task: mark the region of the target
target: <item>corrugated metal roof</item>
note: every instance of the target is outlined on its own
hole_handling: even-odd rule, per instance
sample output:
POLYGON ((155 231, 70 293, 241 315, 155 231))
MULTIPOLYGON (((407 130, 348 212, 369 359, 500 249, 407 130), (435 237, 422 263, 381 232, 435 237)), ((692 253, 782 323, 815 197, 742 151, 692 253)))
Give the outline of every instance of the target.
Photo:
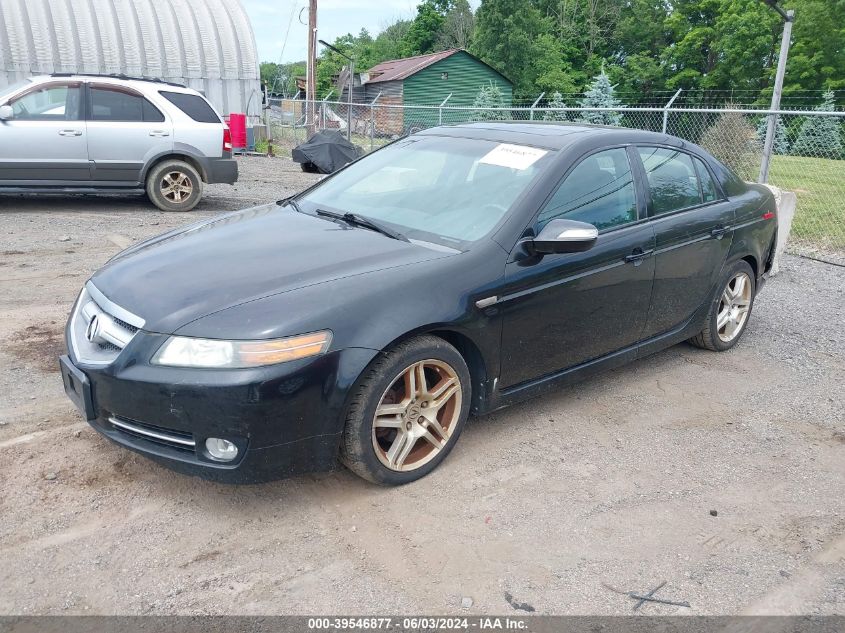
POLYGON ((448 49, 448 50, 435 53, 381 62, 368 71, 370 79, 365 83, 375 83, 405 79, 419 71, 460 51, 462 49, 448 49))
POLYGON ((223 112, 259 112, 261 104, 256 44, 249 20, 239 0, 8 0, 0 0, 0 87, 31 75, 59 72, 113 74, 156 77, 187 84, 206 93, 210 100, 223 112))

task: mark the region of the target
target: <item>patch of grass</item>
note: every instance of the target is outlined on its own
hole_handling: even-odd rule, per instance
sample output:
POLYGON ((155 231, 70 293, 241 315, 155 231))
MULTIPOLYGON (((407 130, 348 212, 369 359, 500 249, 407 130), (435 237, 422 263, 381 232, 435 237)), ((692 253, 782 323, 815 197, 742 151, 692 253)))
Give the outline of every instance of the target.
POLYGON ((785 190, 796 192, 797 197, 797 207, 792 226, 792 236, 823 248, 845 249, 845 160, 775 155, 772 159, 769 177, 770 183, 785 190))

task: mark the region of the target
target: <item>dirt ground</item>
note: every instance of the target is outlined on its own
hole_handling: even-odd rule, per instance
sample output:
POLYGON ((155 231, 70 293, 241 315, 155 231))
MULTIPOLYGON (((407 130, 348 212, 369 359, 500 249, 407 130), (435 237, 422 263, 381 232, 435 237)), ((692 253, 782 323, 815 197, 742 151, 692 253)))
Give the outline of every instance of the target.
POLYGON ((179 475, 106 441, 84 423, 63 393, 55 358, 63 351, 62 329, 73 300, 89 274, 125 245, 206 215, 279 198, 313 181, 285 159, 243 158, 238 186, 209 186, 201 206, 191 214, 160 214, 140 199, 78 198, 0 198, 0 614, 285 614, 330 613, 601 614, 632 614, 633 600, 610 589, 646 591, 667 580, 657 597, 690 602, 690 608, 646 604, 643 614, 845 614, 845 418, 842 411, 845 370, 845 269, 789 256, 761 295, 745 338, 732 352, 716 354, 680 345, 638 363, 530 402, 471 421, 454 451, 437 472, 401 489, 379 489, 341 471, 246 487, 218 485, 179 475))

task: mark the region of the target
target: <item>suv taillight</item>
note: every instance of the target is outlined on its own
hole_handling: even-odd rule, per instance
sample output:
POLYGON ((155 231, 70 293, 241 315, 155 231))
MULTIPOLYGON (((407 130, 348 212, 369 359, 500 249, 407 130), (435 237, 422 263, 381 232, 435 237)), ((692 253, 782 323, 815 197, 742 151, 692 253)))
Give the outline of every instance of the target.
POLYGON ((229 128, 225 126, 223 136, 223 152, 232 152, 232 143, 231 132, 229 128))

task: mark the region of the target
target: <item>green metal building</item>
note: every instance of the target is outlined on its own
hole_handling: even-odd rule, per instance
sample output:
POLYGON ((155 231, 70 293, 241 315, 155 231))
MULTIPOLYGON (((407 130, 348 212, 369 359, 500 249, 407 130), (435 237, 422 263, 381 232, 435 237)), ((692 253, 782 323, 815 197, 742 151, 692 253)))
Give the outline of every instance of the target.
MULTIPOLYGON (((378 108, 378 127, 380 132, 400 133, 418 127, 427 127, 440 123, 439 110, 408 107, 423 105, 438 106, 449 96, 447 106, 471 106, 482 87, 492 84, 500 88, 506 107, 512 103, 513 85, 511 81, 486 63, 462 49, 451 49, 438 53, 382 62, 360 76, 361 86, 355 89, 355 101, 371 102, 378 97, 377 103, 385 106, 402 104, 404 108, 378 108)), ((449 123, 448 116, 444 116, 443 123, 449 123)))

